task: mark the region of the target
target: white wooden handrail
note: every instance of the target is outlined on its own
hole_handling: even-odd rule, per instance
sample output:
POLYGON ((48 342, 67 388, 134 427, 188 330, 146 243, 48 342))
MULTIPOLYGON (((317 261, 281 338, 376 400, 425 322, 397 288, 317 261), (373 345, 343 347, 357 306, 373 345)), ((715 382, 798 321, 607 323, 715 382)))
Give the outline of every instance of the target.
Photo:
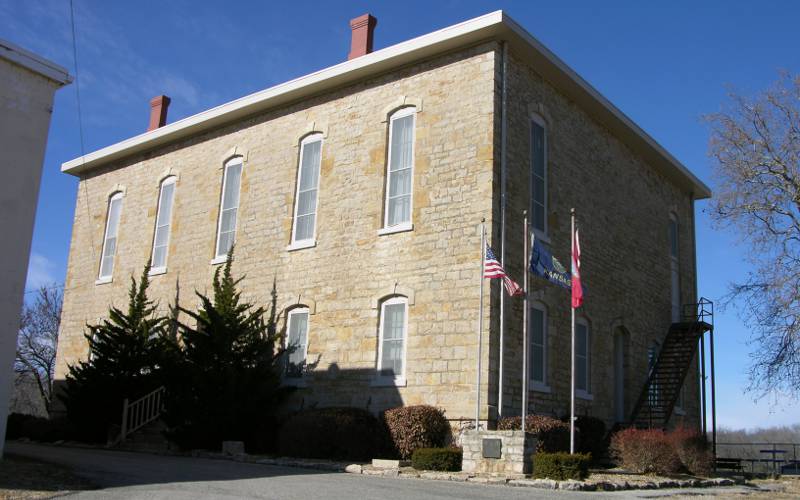
POLYGON ((121 431, 119 441, 124 441, 126 437, 147 424, 159 418, 163 408, 163 395, 165 392, 165 387, 161 386, 150 393, 130 403, 127 398, 124 400, 123 407, 121 431))

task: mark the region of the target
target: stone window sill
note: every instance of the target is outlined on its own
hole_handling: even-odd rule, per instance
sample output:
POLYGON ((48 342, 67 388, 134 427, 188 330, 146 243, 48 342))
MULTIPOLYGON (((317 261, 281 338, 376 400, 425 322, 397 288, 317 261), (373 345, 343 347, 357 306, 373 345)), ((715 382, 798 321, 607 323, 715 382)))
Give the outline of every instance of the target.
POLYGON ((149 276, 153 276, 165 274, 167 273, 167 268, 168 267, 164 266, 163 267, 151 268, 148 274, 149 276))
POLYGON ((210 262, 211 265, 217 265, 225 263, 227 260, 227 255, 221 255, 223 256, 218 256, 212 259, 210 262))
POLYGON ((534 391, 542 393, 549 393, 553 392, 550 386, 539 382, 529 381, 529 391, 534 391))
POLYGON ((398 233, 404 232, 413 231, 413 223, 409 222, 405 222, 394 226, 385 227, 378 230, 378 234, 379 236, 398 233))
POLYGON ((292 387, 303 388, 308 386, 307 380, 303 377, 284 377, 282 380, 282 385, 292 387))
POLYGON ((576 390, 575 396, 580 399, 588 401, 593 401, 593 395, 584 391, 578 390, 576 390))
POLYGON ((105 277, 103 278, 99 278, 95 281, 95 285, 101 285, 105 284, 112 283, 113 279, 112 277, 105 277))
POLYGON ((405 377, 376 377, 370 384, 371 387, 406 387, 407 383, 405 377))
POLYGON ((296 241, 287 246, 287 251, 291 252, 292 251, 300 250, 301 249, 312 248, 316 246, 316 239, 311 239, 309 240, 304 240, 296 241))

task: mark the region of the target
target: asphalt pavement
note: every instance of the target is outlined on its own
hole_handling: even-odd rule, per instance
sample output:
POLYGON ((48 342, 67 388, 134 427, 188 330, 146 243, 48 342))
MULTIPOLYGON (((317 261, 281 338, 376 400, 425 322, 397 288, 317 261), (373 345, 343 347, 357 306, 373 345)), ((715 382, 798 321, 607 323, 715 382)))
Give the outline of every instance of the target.
POLYGON ((503 500, 556 498, 563 499, 603 497, 630 498, 650 498, 694 493, 704 495, 745 493, 741 488, 690 490, 660 490, 616 492, 612 493, 556 491, 525 487, 498 486, 442 481, 369 476, 201 458, 170 456, 97 449, 75 448, 15 442, 6 442, 6 453, 68 466, 78 475, 97 485, 101 489, 78 492, 69 497, 79 499, 216 499, 239 498, 296 500, 322 499, 341 500, 362 500, 377 499, 398 500, 491 499, 503 500))

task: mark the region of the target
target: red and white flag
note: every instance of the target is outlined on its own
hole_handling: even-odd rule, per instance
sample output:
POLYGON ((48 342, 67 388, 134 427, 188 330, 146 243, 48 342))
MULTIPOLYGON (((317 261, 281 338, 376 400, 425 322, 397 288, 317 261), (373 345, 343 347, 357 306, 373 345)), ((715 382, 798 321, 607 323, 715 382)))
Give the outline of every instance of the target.
POLYGON ((580 247, 579 242, 578 231, 576 228, 575 231, 572 251, 571 274, 571 299, 573 308, 577 308, 581 306, 583 302, 583 290, 580 275, 580 247))

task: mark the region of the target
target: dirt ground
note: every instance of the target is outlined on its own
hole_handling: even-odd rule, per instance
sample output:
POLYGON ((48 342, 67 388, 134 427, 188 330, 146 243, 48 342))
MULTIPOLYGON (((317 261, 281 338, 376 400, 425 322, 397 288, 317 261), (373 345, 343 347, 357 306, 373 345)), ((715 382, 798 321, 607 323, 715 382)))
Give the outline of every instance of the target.
MULTIPOLYGON (((782 477, 784 478, 773 480, 752 480, 748 482, 759 487, 759 489, 743 493, 729 493, 721 494, 718 492, 714 494, 714 498, 749 499, 792 500, 800 499, 800 478, 794 477, 782 477)), ((678 495, 673 498, 690 499, 700 499, 707 500, 709 495, 678 495)))
POLYGON ((7 455, 0 460, 0 500, 13 500, 43 499, 64 495, 65 493, 90 489, 94 489, 93 485, 71 473, 69 469, 48 463, 39 462, 19 457, 7 455))

